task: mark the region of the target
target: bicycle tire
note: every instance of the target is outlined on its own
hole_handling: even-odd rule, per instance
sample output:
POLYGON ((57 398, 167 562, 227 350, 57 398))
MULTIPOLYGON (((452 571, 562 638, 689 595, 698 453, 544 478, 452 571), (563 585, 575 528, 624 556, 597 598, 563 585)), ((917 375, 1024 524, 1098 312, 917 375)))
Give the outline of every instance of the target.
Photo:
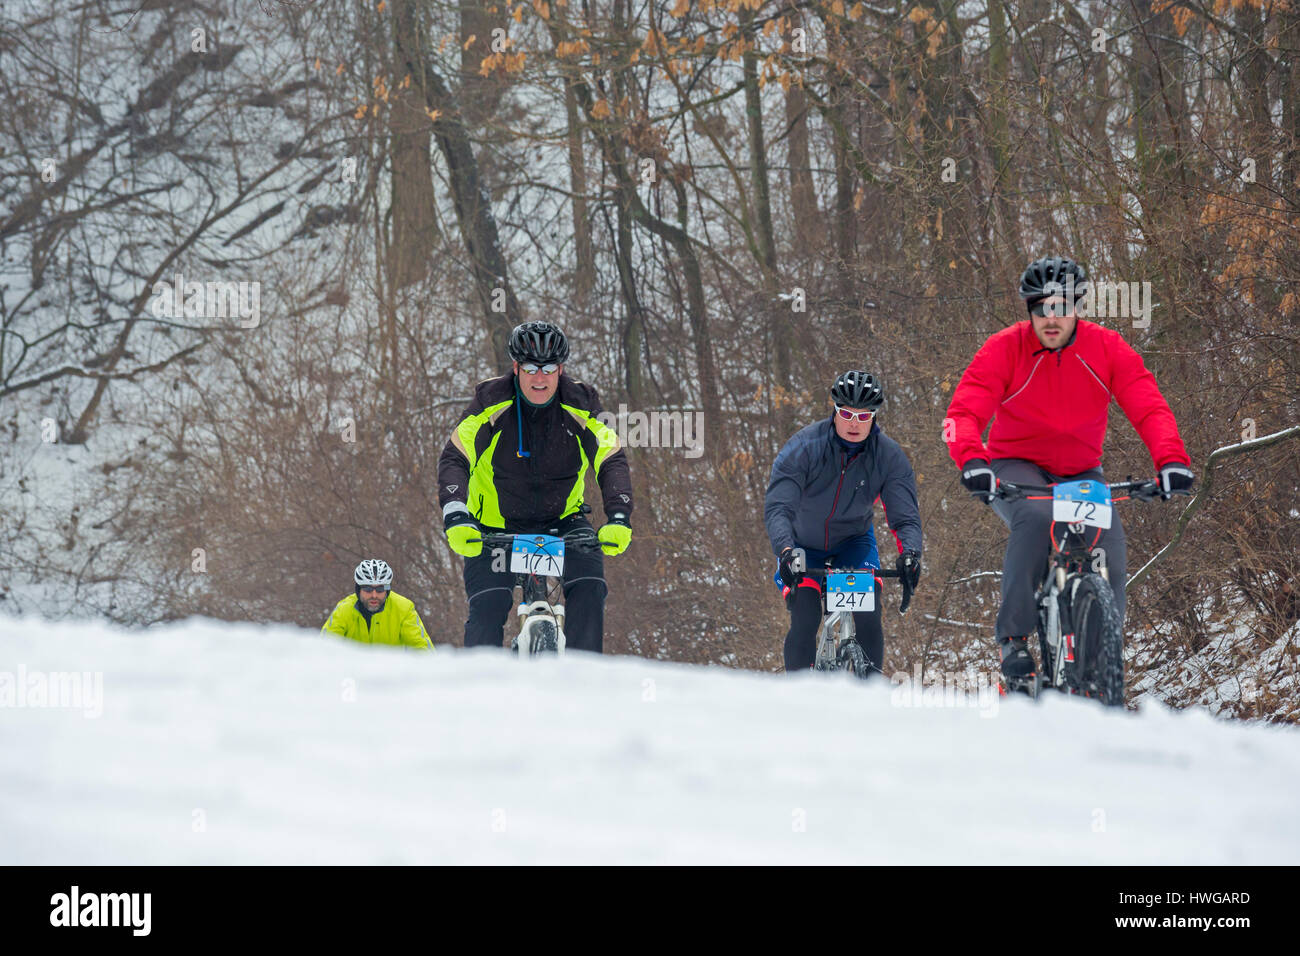
POLYGON ((542 621, 533 626, 530 652, 531 654, 552 653, 558 652, 558 634, 555 624, 550 621, 542 621))
POLYGON ((859 679, 864 680, 871 675, 871 667, 862 648, 854 640, 841 645, 837 653, 837 664, 839 668, 847 670, 859 679))
POLYGON ((1104 706, 1121 708, 1125 705, 1124 671, 1122 648, 1122 628, 1110 584, 1096 574, 1080 575, 1071 600, 1071 616, 1075 630, 1075 651, 1079 690, 1090 696, 1096 695, 1104 706))

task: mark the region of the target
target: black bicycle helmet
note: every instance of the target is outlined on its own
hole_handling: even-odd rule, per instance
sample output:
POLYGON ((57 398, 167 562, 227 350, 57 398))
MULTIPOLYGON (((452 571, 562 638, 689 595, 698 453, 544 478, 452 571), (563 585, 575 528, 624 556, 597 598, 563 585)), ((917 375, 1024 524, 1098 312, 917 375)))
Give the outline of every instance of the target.
POLYGON ((861 370, 851 370, 843 373, 835 380, 830 393, 832 401, 839 405, 855 409, 877 410, 883 403, 884 399, 883 392, 878 381, 871 373, 861 370))
POLYGON ((568 360, 570 353, 567 340, 563 332, 556 326, 551 323, 536 321, 521 324, 513 329, 507 350, 514 361, 541 364, 551 363, 562 364, 568 360))
POLYGON ((1068 288, 1068 277, 1073 276, 1073 295, 1076 300, 1083 297, 1090 290, 1086 269, 1080 264, 1069 258, 1052 256, 1038 259, 1028 265, 1022 276, 1019 289, 1020 296, 1029 301, 1055 296, 1064 296, 1068 288))

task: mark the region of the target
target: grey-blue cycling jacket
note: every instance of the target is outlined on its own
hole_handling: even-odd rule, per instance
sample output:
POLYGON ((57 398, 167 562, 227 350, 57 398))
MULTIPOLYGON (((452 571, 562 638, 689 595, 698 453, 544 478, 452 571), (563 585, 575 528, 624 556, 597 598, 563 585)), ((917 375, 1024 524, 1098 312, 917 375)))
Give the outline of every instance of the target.
POLYGON ((844 541, 865 534, 872 526, 874 501, 880 497, 887 521, 901 549, 922 552, 922 533, 914 472, 903 449, 874 423, 860 452, 852 455, 836 437, 832 417, 802 428, 786 442, 774 462, 765 499, 764 520, 774 554, 779 556, 786 547, 809 547, 829 551, 844 541))

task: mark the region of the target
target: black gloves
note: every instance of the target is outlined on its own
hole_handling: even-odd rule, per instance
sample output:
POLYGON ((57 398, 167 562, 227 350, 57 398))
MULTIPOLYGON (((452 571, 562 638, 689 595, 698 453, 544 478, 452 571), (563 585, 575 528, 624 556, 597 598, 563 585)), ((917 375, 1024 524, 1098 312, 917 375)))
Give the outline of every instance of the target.
POLYGON ((900 615, 906 612, 920 576, 921 566, 920 554, 913 550, 904 550, 896 560, 896 567, 903 593, 899 608, 900 615))
POLYGON ((1190 495, 1195 481, 1195 476, 1188 466, 1175 462, 1171 462, 1162 466, 1159 470, 1158 482, 1163 500, 1167 500, 1174 494, 1190 495))
POLYGON ((906 550, 900 554, 896 561, 896 568, 899 572, 900 580, 904 582, 908 590, 914 590, 919 580, 921 569, 921 562, 919 553, 913 550, 906 550))
POLYGON ((782 582, 787 587, 794 587, 798 579, 798 572, 795 571, 792 563, 795 549, 788 547, 780 553, 778 572, 782 582))
POLYGON ((980 498, 988 503, 993 500, 996 487, 996 478, 988 460, 976 458, 966 462, 961 471, 961 484, 974 496, 980 498))

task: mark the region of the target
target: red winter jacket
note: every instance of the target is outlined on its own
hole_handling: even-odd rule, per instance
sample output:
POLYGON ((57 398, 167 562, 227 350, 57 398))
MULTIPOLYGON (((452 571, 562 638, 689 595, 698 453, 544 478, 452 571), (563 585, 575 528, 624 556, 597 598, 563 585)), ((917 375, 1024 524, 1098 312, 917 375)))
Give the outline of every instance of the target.
POLYGON ((1044 348, 1026 319, 991 336, 974 356, 954 394, 947 413, 945 441, 958 468, 972 459, 1016 458, 1031 461, 1053 475, 1070 476, 1099 467, 1110 399, 1116 400, 1148 448, 1157 469, 1171 462, 1190 463, 1173 415, 1141 357, 1115 331, 1081 319, 1070 342, 1055 351, 1044 348), (981 438, 987 423, 996 414, 986 447, 981 438))

